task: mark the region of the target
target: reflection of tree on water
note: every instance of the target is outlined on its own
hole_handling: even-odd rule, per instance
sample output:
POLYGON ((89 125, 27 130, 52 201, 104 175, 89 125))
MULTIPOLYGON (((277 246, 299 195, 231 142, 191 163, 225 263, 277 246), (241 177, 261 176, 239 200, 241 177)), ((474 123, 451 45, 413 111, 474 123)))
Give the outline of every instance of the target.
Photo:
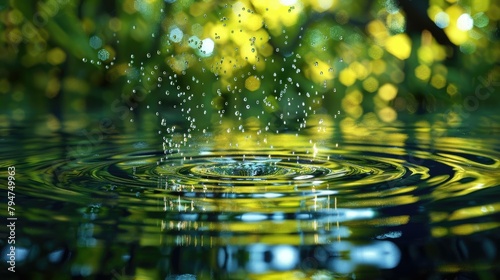
POLYGON ((372 242, 354 241, 337 241, 335 237, 319 234, 320 239, 331 240, 328 244, 292 246, 287 245, 256 243, 249 245, 234 245, 205 247, 175 246, 169 259, 171 273, 179 275, 193 272, 193 266, 203 275, 202 271, 223 277, 232 277, 244 271, 254 275, 262 275, 284 271, 295 271, 304 275, 327 275, 338 274, 350 278, 357 279, 379 275, 385 279, 398 279, 405 276, 411 279, 428 279, 432 277, 442 277, 439 279, 456 279, 447 277, 474 277, 478 275, 468 271, 467 267, 472 267, 477 262, 491 263, 498 257, 495 249, 498 244, 492 236, 478 237, 471 236, 458 238, 454 237, 435 239, 429 242, 429 233, 426 221, 418 220, 405 225, 381 227, 378 231, 387 233, 376 236, 372 242), (447 272, 446 267, 457 265, 464 267, 463 271, 447 272), (439 274, 435 271, 444 270, 439 274), (358 270, 358 266, 364 268, 358 270))
MULTIPOLYGON (((229 240, 236 237, 238 233, 226 232, 222 235, 212 237, 219 239, 217 246, 206 244, 200 248, 193 248, 188 244, 176 246, 171 257, 172 274, 180 274, 192 272, 193 265, 201 271, 206 270, 222 275, 237 275, 238 272, 245 271, 250 274, 265 274, 274 271, 286 271, 295 270, 307 273, 324 270, 334 273, 348 274, 353 273, 358 265, 376 268, 391 269, 397 266, 400 260, 400 251, 391 241, 374 241, 367 244, 341 240, 340 238, 349 238, 349 229, 338 225, 338 222, 354 221, 371 217, 375 214, 369 209, 333 209, 329 211, 311 212, 305 212, 286 215, 276 213, 267 215, 267 218, 278 226, 287 219, 296 220, 298 227, 301 222, 318 222, 330 230, 320 229, 317 234, 319 245, 302 244, 298 246, 282 244, 251 243, 247 245, 233 245, 221 246, 225 239, 229 240), (210 257, 210 261, 196 256, 197 262, 187 266, 185 260, 195 259, 194 255, 210 257)), ((181 239, 191 240, 196 238, 201 239, 201 235, 206 235, 204 240, 211 240, 209 232, 193 231, 193 229, 184 227, 183 231, 188 235, 184 237, 174 239, 178 243, 184 243, 181 239)), ((203 215, 207 220, 216 222, 217 216, 226 217, 222 214, 208 213, 203 215)), ((254 216, 259 219, 251 221, 244 214, 240 217, 250 223, 260 223, 266 215, 254 216)), ((300 231, 296 234, 310 235, 309 230, 300 231)), ((165 234, 170 234, 171 230, 165 230, 165 234)), ((193 218, 193 214, 185 214, 193 218)))

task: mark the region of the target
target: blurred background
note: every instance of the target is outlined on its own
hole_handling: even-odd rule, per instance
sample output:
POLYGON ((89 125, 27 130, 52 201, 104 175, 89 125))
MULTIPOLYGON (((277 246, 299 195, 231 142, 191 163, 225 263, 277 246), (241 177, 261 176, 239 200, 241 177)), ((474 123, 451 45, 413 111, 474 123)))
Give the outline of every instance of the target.
POLYGON ((451 123, 459 124, 471 114, 496 112, 499 103, 500 69, 499 27, 500 5, 499 0, 431 0, 427 1, 393 0, 361 1, 317 0, 287 0, 277 1, 247 0, 227 2, 216 1, 164 0, 71 1, 67 0, 23 1, 8 0, 0 3, 0 122, 4 125, 41 118, 48 129, 57 130, 69 116, 78 116, 78 124, 85 125, 92 113, 109 112, 115 118, 126 122, 153 105, 163 114, 173 108, 193 106, 190 115, 209 122, 214 115, 234 116, 247 103, 253 105, 242 118, 260 114, 272 116, 287 111, 285 107, 305 109, 294 113, 293 119, 317 112, 332 114, 339 112, 352 121, 372 119, 385 123, 418 119, 422 116, 438 113, 451 123), (294 98, 283 98, 283 91, 294 98))

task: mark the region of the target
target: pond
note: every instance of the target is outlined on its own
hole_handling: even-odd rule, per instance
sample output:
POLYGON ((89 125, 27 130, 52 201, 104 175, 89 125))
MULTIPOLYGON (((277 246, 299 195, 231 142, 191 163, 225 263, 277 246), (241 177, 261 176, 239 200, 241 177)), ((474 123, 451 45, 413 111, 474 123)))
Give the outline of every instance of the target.
POLYGON ((377 1, 289 0, 273 1, 251 0, 226 1, 162 0, 70 1, 48 0, 31 3, 12 1, 0 6, 0 210, 0 279, 464 279, 497 279, 500 274, 500 115, 497 108, 500 103, 499 1, 439 1, 381 0, 377 1))
MULTIPOLYGON (((4 192, 2 203, 12 202, 11 217, 2 212, 4 224, 14 222, 15 226, 8 230, 15 240, 15 275, 22 279, 52 278, 134 279, 437 279, 493 279, 498 273, 500 231, 498 194, 500 186, 499 168, 500 160, 499 128, 484 120, 495 120, 485 116, 451 129, 424 121, 400 126, 373 123, 369 126, 341 122, 337 126, 326 121, 297 133, 283 132, 266 135, 228 133, 225 128, 208 133, 194 133, 184 145, 168 149, 159 134, 137 128, 124 132, 107 119, 101 119, 100 128, 88 127, 74 133, 48 132, 34 123, 26 127, 2 128, 1 135, 2 171, 3 175, 10 174, 15 183, 11 198, 4 192)), ((2 270, 8 265, 10 245, 2 237, 2 270)), ((183 132, 173 134, 167 143, 183 137, 183 132)))

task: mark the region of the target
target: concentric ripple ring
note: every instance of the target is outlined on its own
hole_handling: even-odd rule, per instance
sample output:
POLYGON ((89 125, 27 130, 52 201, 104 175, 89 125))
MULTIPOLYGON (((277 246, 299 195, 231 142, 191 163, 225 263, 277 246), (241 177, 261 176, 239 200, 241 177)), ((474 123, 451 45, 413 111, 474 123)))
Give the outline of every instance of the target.
MULTIPOLYGON (((248 156, 236 154, 226 154, 222 156, 215 154, 208 156, 196 156, 178 166, 162 165, 157 168, 158 174, 165 177, 167 181, 179 188, 195 185, 203 185, 222 190, 226 187, 238 188, 248 186, 262 185, 278 187, 285 189, 291 186, 302 188, 313 186, 321 186, 325 184, 336 182, 338 187, 355 182, 359 184, 378 183, 404 177, 410 170, 396 161, 366 157, 362 158, 345 156, 322 158, 301 154, 287 155, 279 154, 255 154, 248 156)), ((422 168, 421 172, 426 172, 422 168)))

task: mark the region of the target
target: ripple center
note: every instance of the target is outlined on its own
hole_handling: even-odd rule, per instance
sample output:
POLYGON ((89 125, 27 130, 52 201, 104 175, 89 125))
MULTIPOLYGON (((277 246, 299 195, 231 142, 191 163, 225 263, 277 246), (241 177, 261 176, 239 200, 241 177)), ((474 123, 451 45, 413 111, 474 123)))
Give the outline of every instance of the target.
POLYGON ((237 162, 233 163, 206 165, 197 166, 192 169, 192 172, 200 174, 215 176, 242 177, 256 176, 259 177, 264 176, 279 175, 287 172, 285 169, 272 163, 254 162, 237 162))

